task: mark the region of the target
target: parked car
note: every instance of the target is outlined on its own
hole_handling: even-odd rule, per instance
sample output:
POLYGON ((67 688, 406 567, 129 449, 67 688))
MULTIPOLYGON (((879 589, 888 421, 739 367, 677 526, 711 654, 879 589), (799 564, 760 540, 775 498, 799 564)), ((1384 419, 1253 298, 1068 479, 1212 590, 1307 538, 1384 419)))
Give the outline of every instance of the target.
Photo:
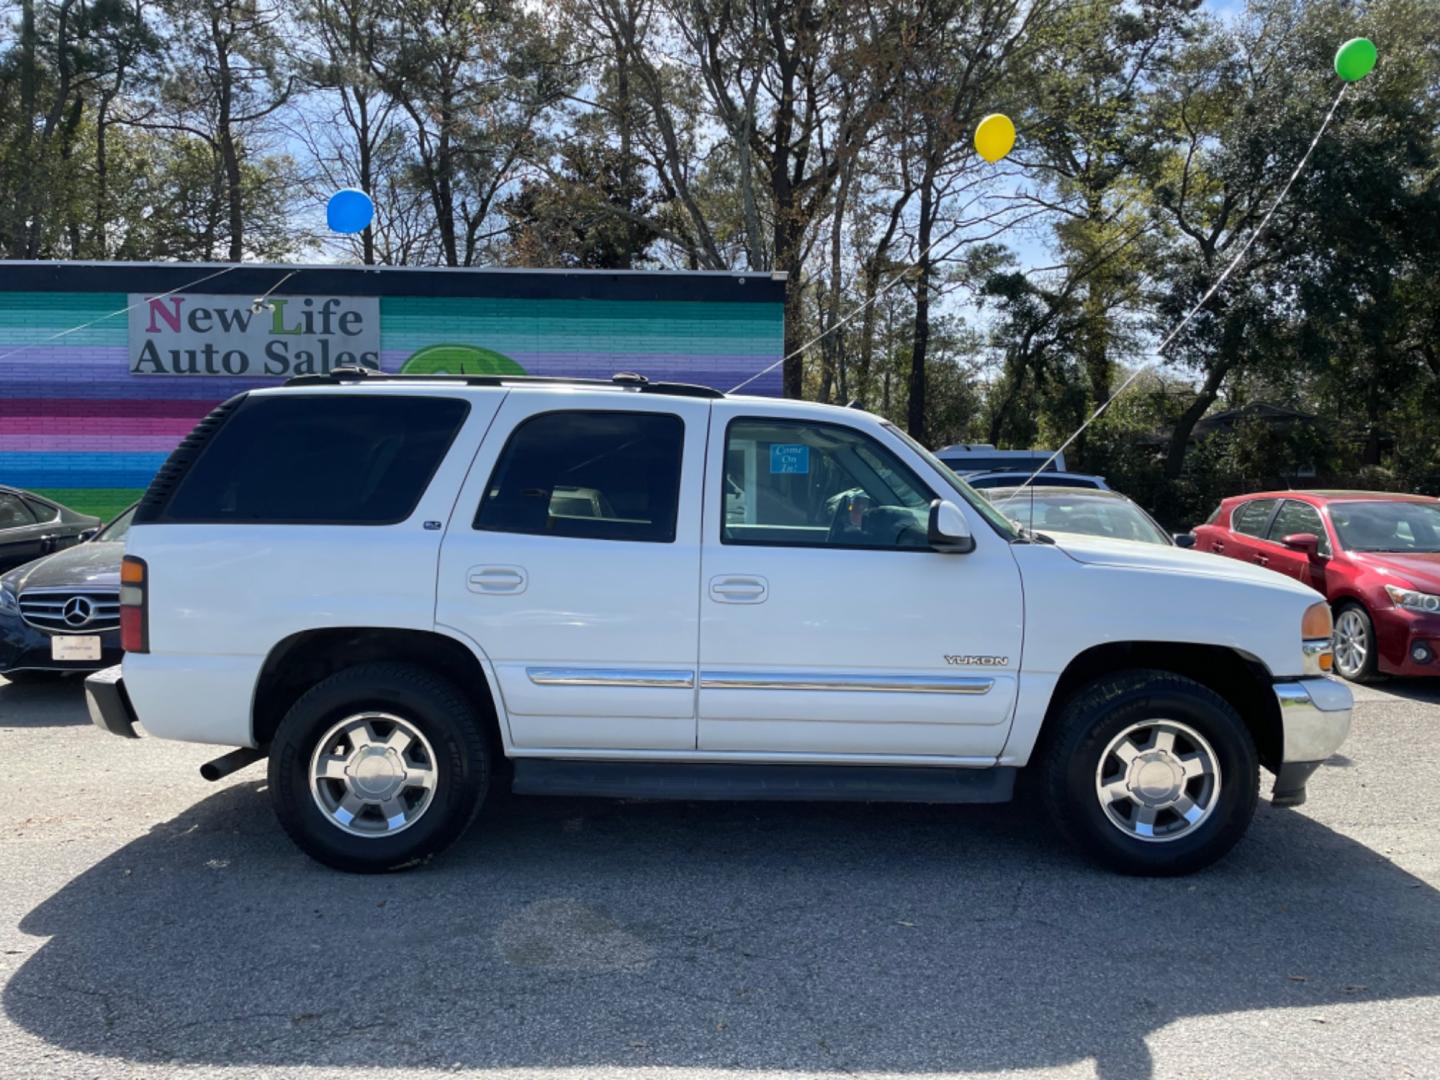
POLYGON ((21 566, 0 577, 0 674, 12 681, 34 681, 103 668, 119 662, 119 576, 125 536, 135 509, 131 507, 119 514, 91 540, 21 566))
POLYGON ((935 456, 959 475, 967 476, 973 473, 996 471, 1023 471, 1027 476, 1043 466, 1046 471, 1062 472, 1067 469, 1063 452, 1050 459, 1054 452, 1047 450, 997 450, 992 444, 954 444, 935 451, 935 456))
POLYGON ((1131 499, 1115 491, 1051 486, 1047 477, 1046 483, 1017 487, 985 489, 984 493, 1005 515, 1025 527, 1047 533, 1080 534, 1118 540, 1174 546, 1175 540, 1131 499))
MULTIPOLYGON (((1059 487, 1098 490, 1110 490, 1103 477, 1096 475, 1046 470, 1038 474, 1035 481, 1049 487, 1059 487)), ((978 490, 1019 487, 1036 474, 1031 471, 990 471, 967 475, 963 478, 972 487, 978 490)))
POLYGON ((1194 529, 1197 548, 1262 566, 1301 581, 1325 595, 1333 607, 1335 622, 1334 668, 1347 678, 1363 682, 1387 675, 1412 676, 1440 674, 1436 658, 1440 650, 1440 500, 1422 496, 1356 491, 1286 491, 1260 493, 1224 500, 1206 523, 1194 529))
POLYGON ((79 543, 102 524, 99 518, 83 514, 36 494, 11 487, 0 486, 0 572, 79 543))
POLYGON ((270 798, 282 826, 316 860, 350 871, 390 871, 440 851, 470 825, 492 783, 530 794, 716 799, 756 798, 989 803, 1010 799, 1018 770, 1031 766, 1057 828, 1101 862, 1127 872, 1186 873, 1219 858, 1243 833, 1254 811, 1261 763, 1276 773, 1275 799, 1292 804, 1348 731, 1352 695, 1327 677, 1330 608, 1306 587, 1257 568, 1165 547, 1072 536, 1063 548, 1020 530, 897 427, 857 410, 663 384, 364 374, 345 370, 237 396, 204 419, 161 469, 137 508, 120 574, 123 663, 86 679, 91 715, 104 731, 133 736, 137 716, 150 735, 236 747, 201 770, 212 779, 267 756, 270 798), (597 492, 583 516, 555 512, 556 488, 597 492))

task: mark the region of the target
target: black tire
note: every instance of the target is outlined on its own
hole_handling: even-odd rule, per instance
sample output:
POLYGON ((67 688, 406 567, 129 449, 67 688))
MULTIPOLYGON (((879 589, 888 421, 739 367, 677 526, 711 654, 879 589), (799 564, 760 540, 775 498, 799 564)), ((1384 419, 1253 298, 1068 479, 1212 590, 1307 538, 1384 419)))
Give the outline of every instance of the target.
POLYGON ((1162 876, 1186 874, 1200 869, 1224 856, 1244 834, 1253 816, 1258 799, 1259 765, 1253 738, 1235 709, 1211 690, 1190 679, 1159 670, 1136 670, 1110 675, 1075 692, 1055 719, 1040 765, 1040 779, 1047 808, 1058 830, 1091 859, 1115 871, 1128 874, 1162 876), (1218 763, 1221 780, 1210 814, 1189 830, 1164 841, 1141 839, 1115 825, 1107 815, 1095 788, 1104 750, 1130 725, 1147 720, 1175 720, 1194 729, 1207 741, 1218 763))
POLYGON ((1373 621, 1364 606, 1354 601, 1339 603, 1334 612, 1337 644, 1339 639, 1341 619, 1348 614, 1357 619, 1364 636, 1365 658, 1359 669, 1350 674, 1341 670, 1339 650, 1334 651, 1336 673, 1350 681, 1360 684, 1373 683, 1383 681, 1384 677, 1378 670, 1378 648, 1373 621))
POLYGON ((339 870, 362 873, 389 872, 411 866, 443 850, 467 830, 479 811, 489 784, 492 758, 481 717, 450 681, 422 667, 400 663, 372 663, 349 668, 328 677, 303 695, 283 718, 270 747, 268 777, 272 804, 281 825, 301 850, 323 864, 339 870), (413 725, 433 747, 437 780, 428 807, 409 825, 392 835, 358 836, 345 831, 321 809, 310 789, 310 766, 318 743, 337 721, 368 709, 395 715, 413 725))

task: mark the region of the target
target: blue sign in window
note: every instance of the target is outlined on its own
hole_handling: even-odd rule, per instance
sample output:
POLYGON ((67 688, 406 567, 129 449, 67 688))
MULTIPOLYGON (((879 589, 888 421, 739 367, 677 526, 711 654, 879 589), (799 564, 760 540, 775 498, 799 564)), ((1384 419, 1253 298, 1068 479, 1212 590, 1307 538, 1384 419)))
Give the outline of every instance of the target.
POLYGON ((801 444, 772 444, 770 448, 770 473, 775 474, 809 474, 809 446, 801 444))

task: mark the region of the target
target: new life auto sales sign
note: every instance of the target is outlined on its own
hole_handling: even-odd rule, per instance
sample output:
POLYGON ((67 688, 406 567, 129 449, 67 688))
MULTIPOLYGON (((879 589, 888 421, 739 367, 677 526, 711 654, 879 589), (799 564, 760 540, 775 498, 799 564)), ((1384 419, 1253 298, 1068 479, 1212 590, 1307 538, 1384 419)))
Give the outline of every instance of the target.
POLYGON ((252 297, 185 293, 156 297, 129 295, 129 357, 131 374, 264 377, 285 377, 326 372, 337 366, 379 367, 380 339, 379 299, 374 297, 274 296, 258 306, 252 297))

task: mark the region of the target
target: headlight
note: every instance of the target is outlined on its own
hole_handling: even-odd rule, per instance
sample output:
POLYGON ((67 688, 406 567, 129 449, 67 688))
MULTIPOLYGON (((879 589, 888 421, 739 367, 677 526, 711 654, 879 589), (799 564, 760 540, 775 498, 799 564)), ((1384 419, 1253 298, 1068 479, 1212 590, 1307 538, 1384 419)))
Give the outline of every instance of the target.
POLYGON ((1331 611, 1327 603, 1316 603, 1307 608, 1302 618, 1301 628, 1303 668, 1306 674, 1322 674, 1330 672, 1333 665, 1332 641, 1333 637, 1333 623, 1331 611))
POLYGON ((19 610, 18 601, 14 592, 8 587, 4 586, 0 586, 0 613, 7 614, 18 614, 19 610))
POLYGON ((1440 596, 1425 593, 1392 585, 1386 585, 1385 590, 1396 607, 1418 612, 1434 614, 1440 612, 1440 596))

